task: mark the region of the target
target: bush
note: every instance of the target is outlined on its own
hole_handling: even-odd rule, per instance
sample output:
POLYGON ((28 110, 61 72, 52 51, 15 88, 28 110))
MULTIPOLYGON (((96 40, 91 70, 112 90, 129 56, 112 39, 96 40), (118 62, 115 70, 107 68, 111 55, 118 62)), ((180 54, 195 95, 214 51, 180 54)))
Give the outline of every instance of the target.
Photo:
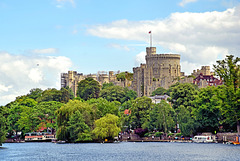
POLYGON ((155 135, 157 137, 161 137, 159 136, 163 135, 163 132, 156 132, 155 135))
POLYGON ((179 137, 183 136, 182 135, 181 133, 178 133, 174 136, 179 137))
POLYGON ((146 129, 138 128, 134 130, 135 134, 140 135, 138 136, 143 137, 146 132, 147 134, 148 130, 146 129))
POLYGON ((148 137, 150 134, 149 133, 145 133, 144 136, 144 137, 148 137))
POLYGON ((173 136, 175 134, 173 133, 168 133, 167 136, 173 136))

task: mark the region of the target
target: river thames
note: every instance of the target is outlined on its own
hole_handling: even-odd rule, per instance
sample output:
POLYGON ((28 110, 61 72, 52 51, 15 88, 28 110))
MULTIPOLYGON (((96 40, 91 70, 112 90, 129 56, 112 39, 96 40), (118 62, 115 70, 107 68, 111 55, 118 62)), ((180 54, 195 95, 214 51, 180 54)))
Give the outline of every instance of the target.
POLYGON ((214 143, 210 144, 184 143, 173 143, 151 142, 143 142, 138 143, 130 142, 123 142, 119 143, 108 143, 102 144, 98 143, 66 144, 44 143, 5 143, 0 149, 0 160, 3 161, 15 160, 26 161, 34 160, 35 161, 52 161, 56 160, 69 161, 75 160, 88 161, 94 161, 101 160, 114 161, 118 160, 121 161, 128 160, 145 161, 149 160, 153 161, 166 160, 170 161, 171 160, 210 160, 235 161, 240 160, 240 146, 217 144, 214 143))

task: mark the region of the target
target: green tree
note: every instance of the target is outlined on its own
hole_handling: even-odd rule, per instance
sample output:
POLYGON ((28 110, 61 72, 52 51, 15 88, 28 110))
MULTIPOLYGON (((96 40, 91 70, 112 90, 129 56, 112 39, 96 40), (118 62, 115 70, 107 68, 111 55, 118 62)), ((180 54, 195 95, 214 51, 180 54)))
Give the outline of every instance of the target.
POLYGON ((86 100, 93 98, 98 98, 99 96, 100 90, 100 86, 98 82, 92 78, 86 78, 86 79, 81 81, 78 83, 77 96, 78 96, 83 99, 86 100))
POLYGON ((6 116, 7 110, 4 106, 0 106, 0 146, 2 146, 2 143, 5 141, 6 137, 6 116))
POLYGON ((152 92, 152 96, 159 95, 163 95, 168 91, 162 87, 160 87, 158 88, 152 92))
POLYGON ((43 102, 54 101, 61 102, 62 94, 62 92, 61 91, 54 88, 50 89, 48 89, 44 91, 43 92, 40 98, 39 96, 37 99, 38 102, 43 102))
POLYGON ((148 130, 152 130, 156 129, 160 131, 164 131, 166 133, 171 130, 173 129, 175 124, 173 119, 174 117, 174 111, 168 103, 164 100, 161 101, 161 102, 155 105, 153 109, 150 113, 150 118, 148 130))
POLYGON ((117 77, 116 75, 118 81, 125 81, 126 77, 126 76, 125 72, 122 72, 118 74, 117 73, 117 77))
POLYGON ((70 134, 70 138, 69 136, 71 142, 84 141, 91 141, 92 139, 90 132, 90 129, 87 124, 86 125, 82 115, 79 111, 75 111, 70 117, 68 122, 69 126, 68 125, 68 130, 70 134))
POLYGON ((102 90, 111 86, 115 86, 114 85, 111 81, 110 83, 103 83, 102 88, 102 90))
POLYGON ((72 90, 72 89, 67 86, 66 88, 62 88, 60 89, 62 97, 61 95, 61 102, 63 103, 67 103, 71 98, 71 100, 74 99, 74 94, 72 90))
POLYGON ((56 129, 57 126, 56 121, 57 123, 56 117, 57 119, 56 112, 63 104, 59 102, 54 101, 50 101, 48 102, 41 102, 35 106, 34 111, 34 115, 39 118, 40 118, 41 121, 38 127, 43 126, 45 126, 47 128, 51 128, 51 132, 56 129))
POLYGON ((181 133, 185 136, 189 136, 195 132, 196 125, 195 122, 188 109, 182 105, 180 105, 178 109, 178 111, 179 111, 177 116, 177 120, 179 124, 179 129, 180 127, 181 133))
POLYGON ((69 128, 69 124, 68 122, 71 116, 75 111, 79 111, 81 113, 84 120, 87 125, 91 128, 93 127, 94 120, 94 116, 96 116, 96 114, 93 108, 92 109, 92 105, 90 105, 86 102, 84 102, 77 100, 71 100, 66 104, 64 104, 61 108, 56 111, 57 117, 57 138, 60 140, 71 140, 70 137, 69 128))
POLYGON ((222 107, 223 111, 222 110, 224 117, 231 121, 235 121, 237 125, 237 131, 240 136, 240 101, 239 103, 240 97, 240 92, 239 88, 240 84, 240 66, 239 64, 240 60, 239 56, 234 59, 234 55, 230 55, 224 60, 219 60, 216 65, 213 65, 214 67, 215 74, 220 77, 224 82, 225 87, 226 85, 225 94, 226 95, 220 96, 224 103, 222 107))
POLYGON ((103 117, 95 121, 95 127, 93 131, 92 132, 95 136, 96 138, 101 139, 107 138, 112 139, 116 136, 117 136, 121 129, 120 130, 118 123, 119 125, 119 117, 116 116, 111 114, 108 114, 103 117))
POLYGON ((98 119, 106 115, 107 114, 112 114, 117 116, 121 115, 119 113, 120 104, 121 106, 120 102, 114 101, 111 102, 106 100, 107 99, 101 98, 97 98, 99 99, 91 99, 86 102, 93 106, 92 107, 94 110, 95 108, 96 115, 93 120, 98 119))
POLYGON ((132 107, 130 109, 131 113, 130 118, 130 120, 132 128, 143 128, 147 127, 147 123, 149 122, 149 114, 152 109, 152 100, 149 98, 145 96, 137 98, 133 101, 132 107))
POLYGON ((104 98, 109 101, 118 101, 122 103, 123 101, 124 103, 125 97, 124 99, 125 95, 125 92, 123 87, 119 86, 111 86, 106 88, 102 90, 101 89, 100 96, 100 97, 104 98))
POLYGON ((217 87, 213 86, 209 86, 206 88, 202 88, 198 94, 194 102, 195 107, 193 111, 193 114, 195 118, 199 125, 198 131, 203 132, 211 132, 218 131, 218 129, 221 117, 221 111, 222 101, 218 98, 218 94, 219 92, 217 87))
POLYGON ((31 98, 35 100, 37 100, 40 96, 41 98, 41 96, 43 92, 43 90, 39 88, 33 88, 35 89, 31 89, 29 94, 27 94, 27 97, 31 98))
POLYGON ((173 109, 175 110, 176 114, 175 118, 176 124, 179 124, 181 131, 184 135, 190 135, 191 132, 194 132, 196 125, 194 121, 193 117, 191 113, 193 111, 194 105, 194 101, 197 96, 198 92, 198 91, 195 87, 195 86, 189 83, 181 84, 180 83, 173 86, 171 90, 172 90, 170 94, 170 98, 169 100, 172 104, 173 109))

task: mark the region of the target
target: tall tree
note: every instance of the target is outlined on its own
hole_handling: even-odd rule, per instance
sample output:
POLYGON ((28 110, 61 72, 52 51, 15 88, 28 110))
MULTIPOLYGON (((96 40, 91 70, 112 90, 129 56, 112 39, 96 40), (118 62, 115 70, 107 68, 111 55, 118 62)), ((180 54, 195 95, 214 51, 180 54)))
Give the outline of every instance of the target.
POLYGON ((2 146, 2 144, 5 140, 6 134, 6 116, 7 110, 4 106, 0 106, 0 146, 2 146))
POLYGON ((106 138, 113 139, 113 137, 117 136, 121 129, 119 127, 119 118, 116 116, 111 114, 107 114, 107 115, 95 121, 95 127, 93 131, 92 132, 98 139, 102 139, 106 138))
POLYGON ((92 78, 89 77, 84 80, 83 80, 78 83, 77 96, 78 96, 83 99, 86 100, 93 98, 98 98, 99 96, 100 90, 100 86, 98 82, 92 78))
POLYGON ((216 65, 212 65, 214 66, 214 70, 216 75, 223 79, 224 84, 226 87, 226 97, 222 98, 224 101, 223 110, 223 114, 224 114, 226 118, 230 118, 236 122, 237 124, 237 131, 240 136, 240 101, 239 103, 240 97, 240 88, 239 90, 240 82, 240 66, 239 61, 240 63, 240 58, 236 56, 235 60, 233 55, 230 55, 225 58, 225 60, 219 60, 216 65))
POLYGON ((130 118, 130 123, 133 129, 134 128, 143 128, 147 127, 147 124, 149 120, 149 114, 153 107, 152 104, 152 100, 149 98, 145 96, 137 98, 133 101, 132 107, 130 109, 131 113, 130 118))
POLYGON ((213 86, 209 86, 206 88, 202 88, 198 94, 194 102, 195 109, 194 107, 193 114, 194 116, 199 125, 198 131, 205 132, 211 132, 218 131, 219 126, 221 119, 221 109, 222 103, 221 99, 218 98, 218 95, 219 91, 217 87, 213 86))
POLYGON ((150 119, 149 126, 150 124, 149 130, 151 130, 158 129, 159 131, 162 130, 166 133, 171 130, 173 129, 175 124, 173 119, 174 117, 174 111, 168 103, 164 100, 161 101, 161 102, 155 105, 153 109, 150 113, 150 119))

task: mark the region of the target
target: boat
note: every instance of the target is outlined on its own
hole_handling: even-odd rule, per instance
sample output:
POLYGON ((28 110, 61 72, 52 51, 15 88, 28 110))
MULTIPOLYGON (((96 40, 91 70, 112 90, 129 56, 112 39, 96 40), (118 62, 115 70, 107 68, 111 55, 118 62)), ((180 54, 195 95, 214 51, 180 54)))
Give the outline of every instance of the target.
POLYGON ((194 142, 199 143, 210 143, 214 142, 211 135, 208 135, 204 136, 206 135, 202 136, 204 135, 201 135, 197 136, 193 136, 195 137, 191 140, 194 142))
POLYGON ((25 136, 25 142, 46 142, 50 141, 49 142, 56 139, 55 136, 55 135, 45 132, 32 132, 30 133, 26 133, 25 136))

